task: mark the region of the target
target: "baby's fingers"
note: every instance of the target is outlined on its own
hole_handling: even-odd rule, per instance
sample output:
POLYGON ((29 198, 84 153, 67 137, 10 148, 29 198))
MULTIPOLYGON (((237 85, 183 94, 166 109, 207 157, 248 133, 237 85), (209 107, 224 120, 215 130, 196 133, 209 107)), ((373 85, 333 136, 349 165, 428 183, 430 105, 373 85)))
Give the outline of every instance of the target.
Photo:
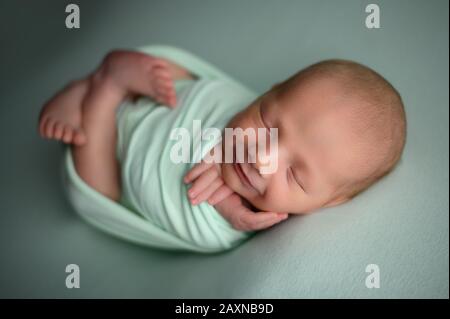
POLYGON ((287 216, 285 217, 278 215, 278 216, 260 223, 256 225, 253 226, 255 227, 251 230, 263 230, 271 227, 279 223, 288 218, 287 216))
MULTIPOLYGON (((218 176, 218 171, 214 168, 210 168, 202 173, 194 182, 192 185, 192 187, 188 190, 188 194, 189 198, 193 199, 195 198, 203 192, 206 188, 210 187, 210 186, 218 176)), ((221 185, 217 186, 218 187, 221 185)))
POLYGON ((197 164, 192 168, 188 172, 183 179, 185 183, 190 183, 194 180, 209 168, 215 164, 213 163, 207 163, 203 161, 197 164))
POLYGON ((213 182, 197 195, 195 198, 191 199, 191 204, 196 205, 210 198, 211 195, 218 189, 222 186, 223 182, 221 178, 216 178, 213 182))
POLYGON ((233 190, 230 188, 225 184, 223 184, 209 197, 208 202, 210 205, 214 205, 221 202, 223 200, 229 196, 233 193, 233 190))
POLYGON ((245 231, 252 231, 265 229, 274 225, 284 220, 288 217, 288 214, 284 213, 267 212, 263 212, 255 213, 249 210, 244 213, 238 215, 238 224, 242 227, 241 229, 245 231))

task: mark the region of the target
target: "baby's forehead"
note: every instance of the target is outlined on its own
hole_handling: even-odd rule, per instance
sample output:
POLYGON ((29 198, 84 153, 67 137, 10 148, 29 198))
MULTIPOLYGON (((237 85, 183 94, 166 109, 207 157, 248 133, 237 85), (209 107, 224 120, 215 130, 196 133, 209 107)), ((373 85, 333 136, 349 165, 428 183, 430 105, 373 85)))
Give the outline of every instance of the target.
POLYGON ((297 132, 305 133, 304 130, 310 130, 312 135, 320 134, 324 136, 328 133, 334 135, 340 133, 344 134, 348 141, 352 141, 359 136, 357 133, 364 129, 365 126, 370 125, 370 115, 364 111, 363 101, 355 95, 344 94, 341 84, 331 79, 325 80, 311 81, 308 83, 287 88, 280 87, 273 89, 264 96, 263 102, 272 105, 281 126, 286 127, 297 127, 297 132))
POLYGON ((294 111, 304 108, 311 107, 320 112, 326 111, 326 108, 335 106, 342 102, 350 103, 348 102, 356 99, 344 93, 344 87, 340 82, 333 79, 320 79, 316 80, 312 79, 311 80, 294 85, 280 86, 271 90, 267 96, 269 99, 284 107, 282 108, 294 111))
POLYGON ((305 97, 305 98, 300 97, 295 99, 285 99, 273 100, 274 111, 279 119, 280 126, 298 127, 297 131, 305 134, 304 130, 311 129, 316 133, 320 130, 324 130, 324 132, 334 132, 341 129, 348 131, 353 124, 354 126, 355 114, 352 105, 352 101, 344 101, 336 96, 328 95, 330 96, 305 97))

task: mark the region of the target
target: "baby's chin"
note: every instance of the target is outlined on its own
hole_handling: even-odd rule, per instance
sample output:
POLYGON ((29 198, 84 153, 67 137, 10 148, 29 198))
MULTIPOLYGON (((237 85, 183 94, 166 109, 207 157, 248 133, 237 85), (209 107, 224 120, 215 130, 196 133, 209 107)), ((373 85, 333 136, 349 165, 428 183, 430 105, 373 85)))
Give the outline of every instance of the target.
POLYGON ((231 190, 237 194, 242 198, 248 201, 250 201, 248 194, 245 194, 239 181, 238 181, 234 172, 233 164, 229 163, 223 163, 222 162, 221 167, 222 178, 224 182, 231 190))
POLYGON ((225 184, 234 192, 241 197, 247 206, 248 207, 255 211, 268 211, 264 207, 266 206, 261 198, 254 196, 256 195, 251 195, 247 194, 240 183, 236 178, 237 177, 233 174, 233 170, 232 164, 221 163, 222 177, 225 184))

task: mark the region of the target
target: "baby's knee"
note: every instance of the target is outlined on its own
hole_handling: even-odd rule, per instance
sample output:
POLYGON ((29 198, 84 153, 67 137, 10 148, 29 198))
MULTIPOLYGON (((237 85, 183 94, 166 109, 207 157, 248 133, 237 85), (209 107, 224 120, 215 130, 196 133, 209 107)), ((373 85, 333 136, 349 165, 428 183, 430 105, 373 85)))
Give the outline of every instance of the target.
POLYGON ((109 52, 108 52, 103 59, 102 64, 102 65, 106 66, 110 66, 116 63, 117 63, 118 60, 123 58, 123 57, 126 53, 126 51, 122 50, 113 50, 109 52))
POLYGON ((110 69, 115 69, 118 67, 126 67, 132 65, 136 65, 143 66, 151 64, 153 58, 146 54, 140 52, 128 50, 123 50, 117 49, 119 50, 112 50, 104 57, 103 61, 103 65, 110 69))

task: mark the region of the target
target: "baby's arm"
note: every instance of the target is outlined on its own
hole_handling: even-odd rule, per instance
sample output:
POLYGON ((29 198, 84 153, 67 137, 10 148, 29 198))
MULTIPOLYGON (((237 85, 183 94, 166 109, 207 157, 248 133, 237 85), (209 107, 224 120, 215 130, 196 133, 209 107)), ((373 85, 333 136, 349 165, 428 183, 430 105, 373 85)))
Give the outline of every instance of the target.
POLYGON ((236 193, 235 193, 226 185, 222 179, 219 164, 213 163, 207 163, 203 161, 195 166, 185 175, 184 183, 193 183, 192 187, 189 189, 188 194, 192 204, 196 205, 205 200, 210 204, 214 206, 217 210, 235 229, 245 231, 254 231, 268 228, 288 218, 288 214, 284 213, 268 212, 254 212, 248 202, 236 193))

